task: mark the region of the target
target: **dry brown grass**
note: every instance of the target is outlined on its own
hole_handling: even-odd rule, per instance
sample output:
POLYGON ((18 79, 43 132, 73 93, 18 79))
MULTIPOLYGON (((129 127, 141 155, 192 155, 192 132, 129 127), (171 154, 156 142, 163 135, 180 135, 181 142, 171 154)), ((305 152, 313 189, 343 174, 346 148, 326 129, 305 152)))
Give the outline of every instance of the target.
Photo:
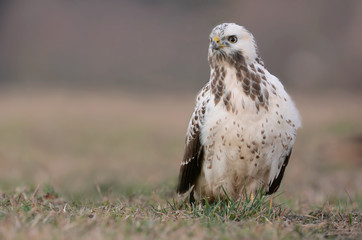
POLYGON ((156 94, 143 96, 116 92, 28 91, 2 92, 0 99, 0 193, 2 193, 0 209, 0 238, 34 239, 45 238, 63 239, 164 238, 244 238, 248 239, 266 238, 270 239, 289 238, 357 238, 361 236, 362 178, 362 119, 361 96, 338 93, 331 93, 320 96, 293 95, 303 118, 303 127, 299 132, 292 158, 275 205, 276 208, 281 204, 285 211, 282 218, 262 221, 252 218, 241 221, 212 221, 201 217, 197 218, 181 210, 169 210, 161 217, 151 207, 165 207, 175 196, 174 192, 187 122, 192 110, 194 96, 156 94), (53 186, 58 196, 46 195, 48 186, 53 186))

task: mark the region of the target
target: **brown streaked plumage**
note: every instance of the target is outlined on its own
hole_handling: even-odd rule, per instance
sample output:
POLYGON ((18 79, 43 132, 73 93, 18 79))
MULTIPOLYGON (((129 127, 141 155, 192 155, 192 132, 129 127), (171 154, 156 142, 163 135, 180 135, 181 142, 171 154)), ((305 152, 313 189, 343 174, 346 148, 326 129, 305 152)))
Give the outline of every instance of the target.
POLYGON ((269 73, 257 53, 256 45, 253 36, 244 28, 235 24, 226 23, 216 26, 211 33, 208 59, 211 71, 210 80, 198 94, 195 108, 188 127, 184 157, 181 165, 177 192, 184 193, 192 188, 191 197, 204 198, 211 200, 224 197, 224 193, 221 189, 225 190, 231 198, 239 198, 245 190, 249 193, 253 193, 260 188, 268 194, 274 193, 279 187, 289 160, 297 129, 300 125, 299 114, 290 98, 277 78, 269 73))

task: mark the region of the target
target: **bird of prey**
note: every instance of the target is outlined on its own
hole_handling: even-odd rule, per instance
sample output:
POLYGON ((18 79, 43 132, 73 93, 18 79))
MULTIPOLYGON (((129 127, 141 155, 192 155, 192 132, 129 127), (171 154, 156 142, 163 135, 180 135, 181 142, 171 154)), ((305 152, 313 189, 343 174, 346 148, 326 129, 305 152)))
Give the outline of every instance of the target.
POLYGON ((188 126, 184 156, 181 164, 177 192, 181 194, 190 191, 190 199, 207 199, 211 201, 226 198, 225 192, 230 198, 240 199, 244 193, 254 194, 260 189, 266 194, 272 194, 278 190, 290 157, 296 136, 296 131, 301 125, 299 113, 290 97, 277 77, 269 73, 259 55, 253 35, 243 27, 233 23, 224 23, 215 27, 211 32, 208 53, 208 60, 210 67, 210 80, 199 92, 196 99, 196 105, 188 126))

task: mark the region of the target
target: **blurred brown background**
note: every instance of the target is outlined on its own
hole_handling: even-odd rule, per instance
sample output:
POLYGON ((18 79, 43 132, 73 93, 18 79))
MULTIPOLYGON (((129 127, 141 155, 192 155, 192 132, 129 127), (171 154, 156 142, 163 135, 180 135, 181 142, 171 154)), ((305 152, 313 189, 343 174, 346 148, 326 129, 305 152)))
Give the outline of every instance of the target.
POLYGON ((147 0, 101 1, 92 0, 62 1, 22 1, 2 0, 0 4, 0 82, 2 86, 22 84, 41 86, 60 86, 84 88, 104 88, 117 86, 121 89, 130 88, 140 90, 151 89, 194 90, 203 85, 208 78, 208 65, 206 59, 209 33, 214 26, 222 22, 235 22, 246 27, 255 35, 261 54, 268 68, 292 88, 305 90, 333 88, 353 90, 362 88, 362 67, 362 1, 279 1, 205 1, 200 0, 186 1, 147 0))
POLYGON ((52 1, 44 0, 24 1, 2 0, 0 6, 0 186, 4 189, 23 185, 49 183, 70 194, 95 191, 94 183, 99 183, 102 188, 122 192, 127 186, 167 184, 174 187, 183 150, 183 142, 188 120, 193 108, 194 96, 209 77, 207 58, 208 36, 214 25, 224 22, 235 22, 246 27, 254 34, 262 57, 269 71, 280 78, 294 99, 303 116, 303 127, 300 131, 283 187, 286 196, 299 197, 303 201, 316 201, 351 196, 361 199, 362 165, 362 1, 217 1, 178 1, 154 0, 116 1, 74 0, 52 1))

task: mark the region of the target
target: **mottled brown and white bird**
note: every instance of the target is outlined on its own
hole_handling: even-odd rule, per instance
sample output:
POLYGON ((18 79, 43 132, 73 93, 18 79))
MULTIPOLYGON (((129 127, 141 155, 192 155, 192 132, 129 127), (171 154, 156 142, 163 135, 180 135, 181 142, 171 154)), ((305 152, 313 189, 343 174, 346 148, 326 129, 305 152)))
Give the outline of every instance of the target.
POLYGON ((260 188, 267 194, 272 194, 278 190, 290 157, 295 139, 297 130, 301 125, 300 116, 293 102, 278 78, 268 72, 258 54, 257 48, 253 35, 243 27, 233 23, 224 23, 215 27, 210 34, 210 41, 208 53, 208 59, 211 71, 209 81, 198 94, 196 101, 196 105, 188 126, 184 156, 181 164, 177 192, 183 194, 191 189, 190 198, 214 200, 218 198, 225 198, 224 191, 233 199, 239 199, 245 191, 249 194, 255 194, 260 188))

